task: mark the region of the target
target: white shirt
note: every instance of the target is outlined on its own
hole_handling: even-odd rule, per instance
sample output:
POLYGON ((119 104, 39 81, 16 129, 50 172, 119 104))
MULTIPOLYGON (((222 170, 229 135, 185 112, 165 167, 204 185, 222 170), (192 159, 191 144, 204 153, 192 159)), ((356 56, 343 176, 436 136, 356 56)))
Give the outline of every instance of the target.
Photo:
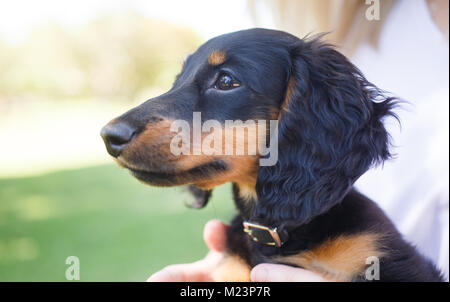
POLYGON ((367 44, 360 46, 352 60, 362 71, 369 81, 403 99, 410 103, 401 105, 396 111, 401 121, 401 127, 392 120, 386 121, 387 128, 393 139, 395 158, 386 162, 384 166, 370 170, 357 181, 356 187, 379 204, 396 225, 405 238, 418 247, 419 251, 434 261, 442 269, 448 281, 449 267, 449 44, 432 20, 425 2, 421 0, 399 0, 384 23, 377 50, 367 44))

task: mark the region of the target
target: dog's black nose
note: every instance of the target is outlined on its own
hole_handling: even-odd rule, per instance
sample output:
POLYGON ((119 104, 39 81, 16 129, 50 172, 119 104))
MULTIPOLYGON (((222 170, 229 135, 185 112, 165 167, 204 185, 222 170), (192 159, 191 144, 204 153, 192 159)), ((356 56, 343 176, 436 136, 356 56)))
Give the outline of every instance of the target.
POLYGON ((118 157, 128 143, 130 143, 134 137, 136 129, 130 125, 122 121, 118 121, 116 122, 110 123, 103 127, 100 134, 103 139, 107 149, 108 153, 114 157, 118 157))

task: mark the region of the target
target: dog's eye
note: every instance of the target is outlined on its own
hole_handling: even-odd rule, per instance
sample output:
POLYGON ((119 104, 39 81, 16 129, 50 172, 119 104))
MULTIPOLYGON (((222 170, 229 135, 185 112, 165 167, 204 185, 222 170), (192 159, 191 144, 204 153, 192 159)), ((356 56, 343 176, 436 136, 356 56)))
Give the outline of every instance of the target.
POLYGON ((223 74, 221 75, 220 75, 214 87, 217 89, 222 90, 229 90, 233 88, 238 87, 241 85, 231 77, 231 76, 227 74, 223 74))

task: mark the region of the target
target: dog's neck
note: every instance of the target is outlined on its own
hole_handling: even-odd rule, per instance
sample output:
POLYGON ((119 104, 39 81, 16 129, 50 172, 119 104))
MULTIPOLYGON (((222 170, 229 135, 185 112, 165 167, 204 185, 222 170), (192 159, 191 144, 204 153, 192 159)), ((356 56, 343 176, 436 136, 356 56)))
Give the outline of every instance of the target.
MULTIPOLYGON (((342 206, 334 205, 330 210, 323 214, 313 217, 306 223, 291 221, 287 223, 281 221, 279 225, 263 225, 266 227, 278 229, 278 233, 283 242, 281 248, 253 242, 249 239, 257 250, 258 250, 264 255, 271 255, 279 253, 291 253, 292 251, 303 250, 320 238, 320 241, 325 240, 328 235, 335 230, 334 223, 336 220, 332 218, 339 216, 338 211, 342 211, 342 206), (297 238, 292 241, 289 238, 297 238)), ((243 187, 233 182, 233 195, 235 204, 239 212, 242 221, 252 222, 253 213, 258 201, 256 191, 249 191, 253 194, 248 194, 248 188, 243 187)), ((347 206, 351 205, 351 199, 355 199, 358 194, 355 190, 350 189, 345 196, 353 196, 348 199, 347 206)), ((342 200, 339 204, 343 204, 342 200)))
MULTIPOLYGON (((256 191, 254 187, 243 186, 243 184, 233 183, 233 196, 235 204, 239 212, 241 218, 243 222, 244 229, 249 226, 245 227, 245 224, 251 223, 254 227, 255 225, 252 221, 254 210, 257 205, 258 200, 256 191)), ((271 229, 275 230, 277 239, 274 237, 272 237, 273 241, 270 243, 265 243, 270 245, 279 244, 278 248, 289 239, 289 235, 287 230, 283 230, 282 233, 276 231, 277 226, 273 226, 257 224, 257 228, 262 227, 273 228, 271 229)), ((267 240, 267 235, 262 237, 256 237, 255 230, 246 229, 247 231, 243 230, 251 237, 253 241, 260 243, 265 240, 267 240), (260 239, 265 238, 264 240, 260 239)), ((258 244, 259 248, 261 248, 267 252, 274 253, 273 246, 270 247, 266 245, 262 244, 258 244)))
POLYGON ((254 207, 257 201, 257 196, 256 191, 254 186, 250 186, 243 184, 237 183, 233 183, 233 198, 236 206, 242 217, 246 219, 250 218, 254 207))
MULTIPOLYGON (((234 202, 239 213, 241 217, 245 220, 251 220, 254 215, 254 210, 258 203, 258 198, 256 190, 254 186, 245 185, 240 183, 233 183, 233 196, 234 202)), ((301 227, 302 225, 309 224, 314 220, 317 215, 311 217, 306 221, 300 221, 290 220, 287 224, 292 226, 301 227)), ((352 190, 352 186, 350 186, 339 200, 338 200, 333 204, 337 204, 344 199, 347 194, 352 190)), ((280 221, 275 225, 267 225, 273 227, 278 227, 282 224, 284 224, 284 221, 280 221)))

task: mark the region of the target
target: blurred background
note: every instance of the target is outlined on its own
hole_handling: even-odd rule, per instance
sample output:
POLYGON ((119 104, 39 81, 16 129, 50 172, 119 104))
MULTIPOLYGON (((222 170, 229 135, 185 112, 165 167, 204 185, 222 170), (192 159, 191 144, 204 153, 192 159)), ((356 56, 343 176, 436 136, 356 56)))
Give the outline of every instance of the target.
POLYGON ((134 106, 169 89, 185 57, 208 39, 221 34, 255 26, 286 30, 300 37, 310 33, 330 32, 327 39, 338 46, 375 84, 409 101, 413 105, 401 115, 404 130, 391 126, 400 160, 365 175, 358 184, 362 191, 378 201, 405 234, 448 273, 448 112, 448 51, 448 1, 402 0, 367 1, 363 0, 191 0, 66 1, 47 0, 35 1, 18 0, 0 2, 0 281, 65 281, 66 257, 77 256, 80 260, 81 281, 143 281, 152 273, 169 264, 196 261, 208 252, 202 238, 203 225, 213 217, 228 221, 234 213, 229 184, 216 189, 207 208, 199 211, 185 208, 190 197, 181 188, 161 189, 145 186, 111 163, 98 132, 106 122, 134 106), (415 169, 410 166, 419 157, 428 158, 415 169), (430 193, 429 182, 434 186, 430 193))

